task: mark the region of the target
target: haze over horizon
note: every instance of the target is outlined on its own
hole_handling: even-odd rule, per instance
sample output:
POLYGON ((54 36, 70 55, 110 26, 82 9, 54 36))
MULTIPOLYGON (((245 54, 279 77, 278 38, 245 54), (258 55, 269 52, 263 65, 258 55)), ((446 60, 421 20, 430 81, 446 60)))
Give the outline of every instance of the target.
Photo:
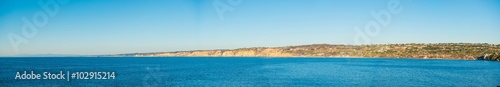
POLYGON ((48 0, 40 5, 38 0, 1 0, 0 5, 0 56, 27 54, 67 54, 90 55, 134 53, 180 51, 194 50, 227 49, 250 47, 276 47, 296 45, 319 44, 359 44, 356 40, 360 34, 370 41, 364 44, 424 43, 479 43, 500 44, 500 0, 494 0, 367 0, 362 0, 365 2, 346 0, 243 0, 232 2, 224 0, 90 0, 70 0, 64 3, 65 0, 48 0), (372 12, 379 12, 386 11, 390 12, 390 19, 386 26, 379 22, 372 12), (38 31, 30 31, 24 35, 22 31, 26 24, 24 17, 36 27, 38 31), (381 26, 379 32, 367 31, 363 28, 373 21, 381 26), (45 7, 54 5, 58 7, 57 11, 47 12, 45 7), (12 37, 25 42, 17 46, 13 44, 12 37), (397 6, 394 8, 401 8, 400 12, 389 11, 391 6, 397 6), (43 22, 43 14, 48 20, 43 22), (219 9, 229 10, 224 12, 219 9), (360 27, 358 31, 355 27, 360 27), (395 1, 399 1, 396 5, 395 1))

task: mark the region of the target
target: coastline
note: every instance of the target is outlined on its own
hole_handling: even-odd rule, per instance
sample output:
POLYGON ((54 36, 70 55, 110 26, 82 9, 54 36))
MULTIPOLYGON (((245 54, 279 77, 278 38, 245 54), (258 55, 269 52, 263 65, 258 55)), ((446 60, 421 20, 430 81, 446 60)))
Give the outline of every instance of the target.
POLYGON ((24 58, 260 58, 279 59, 293 59, 300 58, 319 59, 334 59, 338 58, 353 59, 414 59, 433 60, 478 60, 476 59, 454 58, 408 58, 398 57, 400 58, 392 57, 356 57, 352 56, 348 57, 328 57, 308 56, 52 56, 54 57, 46 56, 41 57, 39 56, 28 57, 24 56, 17 56, 7 57, 3 56, 5 57, 0 57, 0 59, 5 59, 24 58))
MULTIPOLYGON (((353 57, 355 56, 347 57, 327 57, 309 56, 130 56, 128 57, 134 58, 162 58, 171 57, 196 58, 268 58, 285 59, 303 58, 318 59, 333 59, 338 58, 355 59, 416 59, 433 60, 475 60, 477 59, 472 59, 454 58, 404 58, 386 57, 353 57)), ((126 57, 128 56, 112 56, 115 57, 126 57)))
POLYGON ((296 46, 270 47, 252 47, 248 48, 226 49, 202 50, 182 51, 164 52, 134 53, 110 55, 103 55, 106 56, 119 56, 142 57, 266 57, 270 58, 285 57, 302 58, 300 57, 317 58, 387 58, 401 58, 424 59, 442 59, 465 60, 481 60, 482 56, 487 56, 500 53, 500 44, 472 43, 428 43, 424 44, 412 43, 407 44, 384 44, 362 45, 347 45, 325 44, 298 45, 296 46))

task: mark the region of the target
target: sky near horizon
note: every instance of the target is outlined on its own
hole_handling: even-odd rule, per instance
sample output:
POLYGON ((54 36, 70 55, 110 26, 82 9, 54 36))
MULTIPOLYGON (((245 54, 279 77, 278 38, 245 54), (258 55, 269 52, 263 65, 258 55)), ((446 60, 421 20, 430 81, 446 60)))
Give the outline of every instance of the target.
POLYGON ((229 49, 247 47, 269 47, 310 44, 380 44, 403 43, 481 43, 500 44, 500 0, 65 0, 26 0, 0 0, 0 56, 31 54, 72 54, 91 55, 175 51, 213 49, 229 49), (389 11, 390 19, 385 16, 375 16, 371 13, 382 11, 389 11), (37 31, 28 31, 35 29, 23 27, 27 24, 23 18, 32 23, 37 31), (394 13, 389 10, 392 5, 401 8, 399 13, 394 13), (371 21, 381 28, 370 27, 367 31, 365 28, 371 21), (377 21, 377 17, 387 19, 385 25, 377 21), (43 9, 48 6, 51 13, 43 9), (55 7, 59 10, 54 11, 55 7))

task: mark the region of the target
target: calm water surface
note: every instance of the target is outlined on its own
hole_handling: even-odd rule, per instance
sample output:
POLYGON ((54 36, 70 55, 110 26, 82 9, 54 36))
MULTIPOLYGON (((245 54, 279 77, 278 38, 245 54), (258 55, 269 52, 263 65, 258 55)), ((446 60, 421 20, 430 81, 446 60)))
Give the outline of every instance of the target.
POLYGON ((4 58, 0 59, 0 86, 105 86, 473 86, 490 87, 500 85, 500 62, 486 61, 462 60, 435 60, 415 59, 357 58, 331 58, 327 59, 321 58, 261 58, 257 57, 251 58, 247 57, 243 58, 235 57, 214 58, 196 57, 168 57, 146 58, 104 58, 4 58), (22 71, 47 72, 51 72, 68 71, 72 72, 83 71, 97 71, 116 72, 116 79, 100 80, 18 80, 14 79, 17 72, 24 72, 22 71))

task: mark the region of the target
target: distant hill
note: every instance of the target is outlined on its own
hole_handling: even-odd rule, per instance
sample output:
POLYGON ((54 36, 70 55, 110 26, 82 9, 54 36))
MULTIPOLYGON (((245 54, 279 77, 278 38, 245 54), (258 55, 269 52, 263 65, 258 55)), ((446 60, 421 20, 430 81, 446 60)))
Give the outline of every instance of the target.
POLYGON ((410 44, 386 44, 364 45, 341 45, 323 44, 301 45, 297 46, 275 47, 258 47, 248 48, 230 49, 208 50, 183 51, 169 52, 143 53, 119 54, 110 56, 134 56, 138 57, 143 56, 212 56, 214 57, 227 56, 270 57, 373 57, 396 58, 432 58, 455 59, 470 59, 468 60, 477 59, 483 56, 493 54, 500 54, 500 44, 474 43, 446 43, 424 44, 412 43, 410 44))

